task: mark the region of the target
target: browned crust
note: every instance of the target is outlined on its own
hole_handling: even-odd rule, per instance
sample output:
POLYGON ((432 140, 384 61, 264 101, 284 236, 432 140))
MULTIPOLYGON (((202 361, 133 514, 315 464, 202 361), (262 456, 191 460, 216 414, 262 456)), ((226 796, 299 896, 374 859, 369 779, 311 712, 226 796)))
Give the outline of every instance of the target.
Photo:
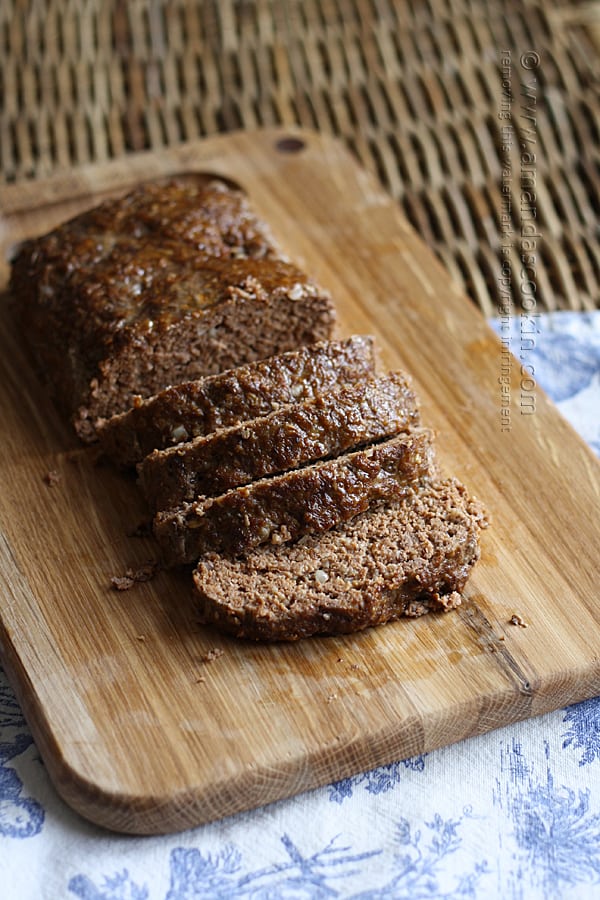
POLYGON ((178 509, 158 513, 154 521, 154 532, 160 544, 166 565, 191 563, 210 550, 235 554, 248 551, 266 542, 281 543, 292 541, 306 534, 323 532, 361 513, 380 500, 390 500, 403 496, 409 483, 431 471, 434 464, 431 431, 419 428, 368 448, 246 485, 216 497, 185 504, 178 509))
POLYGON ((162 192, 141 188, 128 197, 105 204, 65 224, 44 237, 24 243, 13 264, 11 286, 17 302, 21 326, 44 377, 52 387, 58 406, 70 417, 83 440, 95 440, 96 421, 131 407, 135 395, 149 396, 171 384, 195 378, 330 337, 335 317, 331 298, 260 239, 261 223, 249 214, 243 194, 223 188, 193 192, 176 190, 172 199, 167 185, 162 192), (235 209, 241 218, 236 228, 235 209))
POLYGON ((454 479, 443 481, 427 481, 407 489, 403 498, 393 504, 382 504, 324 534, 307 536, 293 545, 260 547, 241 559, 211 554, 201 560, 194 573, 201 620, 242 638, 258 640, 295 640, 317 634, 350 633, 405 617, 416 617, 431 611, 448 611, 461 603, 460 594, 479 555, 479 532, 487 524, 481 505, 467 495, 465 488, 454 479))
POLYGON ((154 510, 173 508, 201 496, 214 496, 263 477, 291 470, 325 457, 336 456, 346 451, 393 435, 418 424, 419 417, 415 395, 407 376, 400 371, 368 380, 361 384, 342 388, 305 402, 288 405, 267 415, 166 450, 153 452, 139 467, 139 481, 150 507, 154 510))
POLYGON ((179 176, 156 179, 139 185, 124 196, 107 200, 66 223, 66 229, 71 233, 127 235, 137 240, 152 241, 157 235, 160 240, 188 244, 202 256, 259 258, 281 255, 266 224, 256 216, 244 192, 217 178, 199 175, 194 177, 179 176))
POLYGON ((100 423, 99 436, 104 452, 120 466, 133 466, 156 449, 165 449, 184 440, 189 440, 269 413, 285 404, 305 401, 326 393, 337 386, 361 381, 373 374, 375 367, 373 340, 370 336, 355 335, 348 339, 336 341, 323 341, 195 381, 173 386, 146 400, 136 398, 134 408, 100 423))

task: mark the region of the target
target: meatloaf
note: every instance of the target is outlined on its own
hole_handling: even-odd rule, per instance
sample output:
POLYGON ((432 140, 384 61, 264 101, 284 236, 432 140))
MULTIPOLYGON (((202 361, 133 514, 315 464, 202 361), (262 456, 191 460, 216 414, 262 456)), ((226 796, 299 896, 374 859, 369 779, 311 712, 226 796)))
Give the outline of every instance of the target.
POLYGON ((213 496, 268 475, 287 471, 328 456, 336 456, 345 451, 392 435, 418 424, 419 416, 415 395, 406 375, 397 372, 373 378, 361 384, 343 387, 307 401, 287 405, 269 414, 168 449, 154 451, 139 466, 139 483, 153 511, 177 506, 200 496, 213 496))
POLYGON ((446 611, 461 604, 460 594, 479 555, 479 531, 487 524, 481 506, 467 495, 465 488, 455 480, 427 480, 409 487, 397 503, 383 503, 324 534, 306 536, 293 545, 261 547, 241 559, 210 553, 201 559, 193 576, 198 595, 201 621, 244 638, 263 640, 295 640, 313 635, 353 632, 405 616, 414 617, 432 611, 446 611))
POLYGON ((361 513, 380 500, 390 500, 403 496, 409 484, 434 470, 432 434, 428 429, 416 428, 388 440, 357 451, 235 488, 215 498, 202 498, 175 509, 159 512, 154 519, 154 532, 161 547, 164 561, 168 565, 192 563, 209 550, 238 555, 264 543, 286 543, 307 534, 323 532, 361 513))
POLYGON ((356 335, 344 340, 323 341, 198 380, 175 385, 146 400, 136 396, 133 408, 102 422, 99 428, 99 436, 104 452, 117 464, 125 467, 134 465, 156 449, 162 449, 269 413, 285 404, 307 400, 326 394, 337 386, 363 381, 375 372, 375 357, 372 337, 356 335))
MULTIPOLYGON (((188 244, 203 256, 260 258, 281 255, 265 223, 256 215, 242 190, 231 187, 226 181, 201 175, 183 176, 159 179, 141 184, 126 195, 105 201, 58 228, 59 236, 68 240, 86 235, 90 238, 110 239, 114 235, 128 236, 139 241, 171 241, 188 244)), ((92 256, 98 253, 91 242, 82 246, 92 256)))
POLYGON ((44 237, 23 243, 13 263, 11 283, 23 332, 59 407, 70 417, 82 440, 95 441, 98 421, 132 407, 136 396, 149 397, 170 385, 191 380, 331 337, 335 316, 331 298, 294 266, 280 258, 266 240, 260 222, 249 214, 243 196, 224 187, 183 188, 176 182, 162 187, 141 188, 120 201, 112 201, 63 225, 44 237))

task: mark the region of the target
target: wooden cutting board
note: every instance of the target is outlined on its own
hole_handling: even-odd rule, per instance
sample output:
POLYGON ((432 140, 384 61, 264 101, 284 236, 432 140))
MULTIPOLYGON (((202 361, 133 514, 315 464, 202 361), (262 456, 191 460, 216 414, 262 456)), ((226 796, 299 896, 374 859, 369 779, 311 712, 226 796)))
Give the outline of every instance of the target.
POLYGON ((0 343, 0 551, 1 655, 57 791, 80 814, 111 829, 142 834, 175 831, 272 801, 377 765, 425 751, 600 693, 600 628, 598 540, 599 464, 539 389, 524 379, 515 358, 510 367, 510 419, 501 417, 506 356, 484 320, 408 226, 395 205, 337 142, 313 134, 268 132, 220 136, 158 154, 134 156, 50 181, 3 189, 1 286, 7 283, 6 255, 19 239, 45 231, 111 192, 121 191, 142 179, 177 171, 218 173, 241 184, 293 259, 331 290, 339 310, 341 333, 375 333, 386 364, 411 371, 423 401, 424 421, 437 429, 441 463, 485 502, 493 520, 461 608, 453 613, 400 622, 352 636, 309 640, 293 645, 258 645, 235 641, 197 624, 188 576, 165 573, 122 594, 110 589, 110 577, 142 564, 157 554, 152 539, 128 536, 145 514, 134 484, 94 460, 94 451, 79 448, 54 412, 25 359, 2 300, 0 343), (529 627, 510 625, 512 614, 520 615, 529 627), (50 471, 60 479, 51 487, 44 479, 50 471))

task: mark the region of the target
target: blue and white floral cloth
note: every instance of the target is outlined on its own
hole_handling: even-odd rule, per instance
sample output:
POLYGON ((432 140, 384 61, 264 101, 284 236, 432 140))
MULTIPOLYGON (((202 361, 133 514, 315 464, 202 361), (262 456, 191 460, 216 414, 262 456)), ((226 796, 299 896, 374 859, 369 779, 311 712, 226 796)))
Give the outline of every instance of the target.
MULTIPOLYGON (((503 900, 600 897, 600 698, 408 760, 400 761, 276 804, 176 835, 140 839, 113 835, 89 824, 68 809, 54 792, 12 691, 0 669, 0 900, 216 900, 220 898, 406 898, 499 898, 503 900)), ((600 314, 557 313, 540 317, 533 362, 536 378, 589 443, 600 453, 600 314)))

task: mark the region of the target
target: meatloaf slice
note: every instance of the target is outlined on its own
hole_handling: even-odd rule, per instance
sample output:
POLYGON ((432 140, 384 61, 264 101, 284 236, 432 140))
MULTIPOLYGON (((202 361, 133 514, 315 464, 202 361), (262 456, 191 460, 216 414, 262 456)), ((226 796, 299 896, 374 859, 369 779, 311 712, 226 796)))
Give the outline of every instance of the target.
POLYGON ((368 380, 362 384, 342 387, 307 401, 290 404, 269 414, 168 449, 154 451, 139 466, 139 483, 153 511, 175 507, 201 496, 214 496, 268 475, 287 471, 395 434, 417 424, 419 420, 416 398, 407 376, 400 371, 368 380))
POLYGON ((101 423, 99 429, 100 441, 106 454, 119 465, 132 466, 156 449, 162 449, 269 413, 285 404, 307 400, 328 392, 339 385, 363 381, 375 372, 375 358, 372 337, 357 335, 345 340, 323 341, 211 376, 171 387, 148 399, 134 398, 134 407, 101 423))
POLYGON ((246 245, 234 254, 228 242, 236 232, 232 226, 223 237, 222 247, 201 239, 201 226, 208 216, 217 230, 223 224, 211 205, 205 215, 193 220, 188 241, 182 237, 188 206, 176 227, 160 227, 161 216, 149 214, 136 229, 136 215, 116 217, 118 231, 112 230, 105 212, 85 214, 44 237, 24 244, 13 263, 11 288, 17 300, 22 329, 60 408, 69 416, 82 440, 95 440, 97 421, 132 407, 135 395, 150 396, 172 384, 191 380, 331 337, 335 314, 329 296, 292 265, 267 253, 248 259, 246 245), (146 219, 159 223, 150 228, 146 219))
POLYGON ((210 552, 200 561, 193 575, 198 594, 201 620, 240 637, 261 640, 294 640, 316 634, 349 633, 406 616, 416 617, 431 611, 446 611, 461 604, 460 594, 479 555, 479 531, 487 524, 481 505, 467 495, 465 488, 455 480, 427 480, 407 488, 399 502, 379 505, 326 533, 307 536, 293 545, 260 547, 243 558, 230 558, 210 552))
POLYGON ((159 512, 154 518, 154 530, 167 565, 191 563, 210 550, 238 555, 267 542, 277 544, 295 540, 305 534, 324 532, 364 511, 380 500, 389 500, 403 496, 410 483, 432 471, 434 464, 431 430, 417 428, 388 440, 351 453, 235 488, 215 498, 202 498, 173 510, 159 512))

